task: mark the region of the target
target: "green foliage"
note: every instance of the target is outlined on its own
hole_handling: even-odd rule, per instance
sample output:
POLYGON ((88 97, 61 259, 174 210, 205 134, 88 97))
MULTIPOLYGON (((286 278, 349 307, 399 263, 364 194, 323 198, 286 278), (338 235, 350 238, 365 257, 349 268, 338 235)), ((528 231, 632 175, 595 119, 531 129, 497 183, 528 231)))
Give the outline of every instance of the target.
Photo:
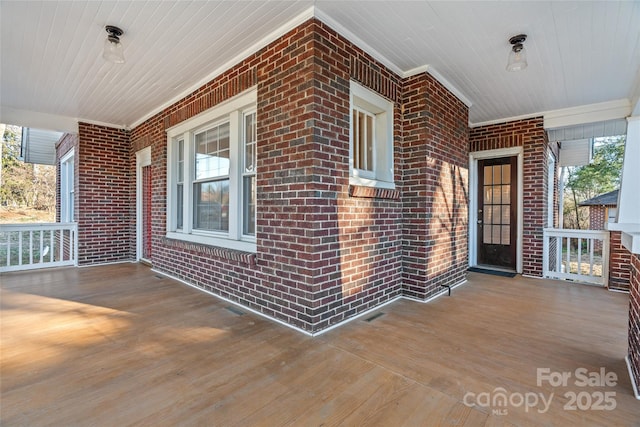
POLYGON ((28 164, 20 160, 21 140, 22 128, 17 126, 7 125, 2 136, 2 144, 1 149, 2 153, 0 175, 0 206, 17 207, 27 207, 45 210, 51 210, 55 208, 55 184, 56 174, 55 167, 51 166, 28 164))
POLYGON ((625 136, 616 136, 618 137, 601 138, 595 139, 592 163, 583 166, 567 168, 568 174, 565 186, 565 218, 571 222, 569 228, 580 228, 587 218, 585 214, 587 210, 580 211, 578 204, 588 199, 619 188, 621 179, 621 173, 624 154, 625 136))

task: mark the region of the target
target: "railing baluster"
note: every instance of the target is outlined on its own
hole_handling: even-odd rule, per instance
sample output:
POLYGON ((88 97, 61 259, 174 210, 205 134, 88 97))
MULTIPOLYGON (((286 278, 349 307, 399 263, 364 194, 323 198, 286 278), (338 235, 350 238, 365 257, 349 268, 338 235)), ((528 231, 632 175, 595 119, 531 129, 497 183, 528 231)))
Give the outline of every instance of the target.
POLYGON ((567 252, 566 267, 566 272, 571 273, 571 264, 570 260, 571 250, 571 238, 567 236, 567 252))
POLYGON ((44 259, 43 260, 44 254, 43 256, 44 244, 44 236, 43 232, 45 232, 41 229, 39 235, 40 233, 39 244, 39 249, 40 247, 39 256, 39 263, 43 263, 44 259))
POLYGON ((50 246, 49 257, 49 262, 53 262, 53 254, 55 249, 54 242, 54 230, 50 230, 49 235, 49 242, 50 246))
POLYGON ((589 275, 591 276, 593 275, 594 259, 594 253, 595 239, 590 239, 588 240, 589 244, 589 275))
POLYGON ((29 230, 29 264, 32 264, 33 262, 33 230, 29 230))
POLYGON ((61 229, 60 232, 59 246, 60 246, 59 260, 64 260, 64 229, 61 229))
POLYGON ((22 245, 23 237, 23 231, 19 232, 18 245, 18 265, 22 266, 22 251, 23 243, 22 245))
POLYGON ((556 272, 559 273, 563 270, 561 269, 562 259, 562 237, 557 237, 556 240, 557 249, 556 260, 556 272))
POLYGON ((11 266, 11 261, 10 263, 11 257, 11 242, 12 234, 9 230, 9 232, 7 232, 7 267, 11 266))
POLYGON ((582 270, 581 266, 582 262, 582 238, 580 237, 578 238, 577 261, 577 274, 582 275, 582 270))

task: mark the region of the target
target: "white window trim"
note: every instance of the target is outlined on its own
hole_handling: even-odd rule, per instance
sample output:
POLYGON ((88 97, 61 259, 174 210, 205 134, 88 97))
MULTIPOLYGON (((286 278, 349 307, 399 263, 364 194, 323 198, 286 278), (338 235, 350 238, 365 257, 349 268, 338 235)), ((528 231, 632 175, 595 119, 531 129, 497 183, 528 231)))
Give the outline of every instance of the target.
MULTIPOLYGON (((60 189, 60 221, 63 223, 74 221, 74 212, 69 213, 69 197, 75 197, 75 149, 72 149, 64 155, 60 160, 60 172, 61 176, 60 189), (70 194, 68 170, 68 164, 70 164, 72 173, 70 183, 74 191, 73 195, 70 194), (69 217, 73 218, 69 221, 69 217)), ((74 208, 75 206, 75 200, 74 202, 74 208)))
POLYGON ((350 84, 350 105, 349 120, 350 124, 349 141, 349 168, 350 184, 354 185, 390 189, 395 189, 394 176, 394 165, 393 150, 394 146, 393 133, 394 103, 356 82, 351 79, 350 84), (354 144, 353 137, 354 133, 353 112, 354 107, 368 112, 375 115, 375 123, 376 139, 374 143, 374 171, 360 171, 354 167, 354 144))
POLYGON ((143 239, 143 204, 142 200, 143 194, 143 188, 142 171, 144 167, 151 165, 151 147, 147 147, 135 153, 136 155, 136 260, 142 259, 143 247, 142 249, 143 239))
POLYGON ((242 133, 243 115, 255 111, 257 103, 257 89, 253 88, 223 103, 193 117, 167 130, 167 201, 166 234, 167 238, 249 252, 257 252, 256 236, 242 235, 242 221, 240 217, 242 213, 242 170, 240 166, 242 154, 240 144, 242 133), (193 177, 193 138, 195 133, 205 128, 228 120, 230 124, 230 140, 238 143, 231 142, 230 151, 230 168, 229 172, 230 182, 229 194, 235 196, 229 206, 229 233, 224 233, 193 229, 193 212, 192 208, 193 198, 193 182, 191 178, 183 180, 183 192, 187 202, 183 204, 183 230, 176 230, 176 195, 174 189, 177 174, 176 165, 177 150, 175 142, 182 136, 184 137, 184 177, 193 177))

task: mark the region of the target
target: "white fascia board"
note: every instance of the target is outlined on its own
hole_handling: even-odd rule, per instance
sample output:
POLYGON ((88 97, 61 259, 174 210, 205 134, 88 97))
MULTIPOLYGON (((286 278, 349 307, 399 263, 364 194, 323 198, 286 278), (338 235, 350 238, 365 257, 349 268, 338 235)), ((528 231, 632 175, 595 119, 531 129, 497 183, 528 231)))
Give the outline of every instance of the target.
POLYGON ((552 129, 589 123, 624 118, 629 116, 631 112, 631 104, 628 98, 606 102, 562 109, 544 112, 544 129, 552 129))
POLYGON ((71 117, 31 111, 2 106, 0 110, 0 121, 1 123, 31 128, 78 134, 78 120, 71 117))

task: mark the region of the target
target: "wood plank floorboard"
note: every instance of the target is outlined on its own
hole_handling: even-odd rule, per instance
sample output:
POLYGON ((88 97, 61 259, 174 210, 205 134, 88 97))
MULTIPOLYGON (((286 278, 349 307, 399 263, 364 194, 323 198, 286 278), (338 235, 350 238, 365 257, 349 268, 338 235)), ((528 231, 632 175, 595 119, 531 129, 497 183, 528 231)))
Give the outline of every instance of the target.
POLYGON ((523 426, 640 426, 640 402, 634 398, 623 358, 627 351, 628 295, 589 286, 521 277, 507 278, 470 273, 468 283, 453 290, 451 297, 444 296, 426 304, 401 299, 378 310, 385 314, 369 322, 359 318, 314 339, 246 311, 242 316, 227 309, 230 304, 151 271, 138 263, 85 268, 68 268, 4 274, 0 277, 0 426, 523 426), (571 378, 566 386, 537 385, 537 368, 547 368, 552 372, 574 372, 578 368, 615 373, 619 381, 613 387, 578 387, 571 378), (488 395, 502 389, 508 396, 534 394, 552 397, 547 411, 540 405, 527 409, 518 405, 472 405, 483 392, 488 395), (567 393, 594 393, 615 392, 614 410, 566 410, 567 393))

